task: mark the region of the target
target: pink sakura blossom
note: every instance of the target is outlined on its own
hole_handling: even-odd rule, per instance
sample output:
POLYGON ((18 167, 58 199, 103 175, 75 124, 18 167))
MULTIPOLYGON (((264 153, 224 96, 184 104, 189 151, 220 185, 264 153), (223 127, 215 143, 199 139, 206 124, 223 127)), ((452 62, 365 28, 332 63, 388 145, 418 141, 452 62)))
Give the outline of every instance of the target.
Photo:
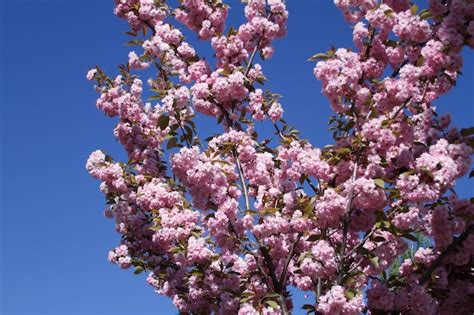
POLYGON ((376 283, 372 288, 368 290, 367 295, 369 303, 369 306, 371 309, 383 311, 389 311, 394 309, 394 304, 395 294, 389 291, 388 287, 376 283))
POLYGON ((205 245, 205 241, 203 238, 197 239, 194 237, 190 237, 188 241, 188 253, 187 255, 189 260, 199 262, 204 262, 210 259, 212 254, 212 251, 208 249, 205 245))
POLYGON ((322 314, 330 314, 353 315, 360 314, 363 308, 362 296, 357 296, 349 300, 345 297, 344 289, 340 286, 333 286, 327 293, 320 298, 320 302, 317 308, 322 314))
POLYGON ((142 209, 149 210, 164 208, 170 208, 172 207, 181 200, 181 196, 178 192, 170 191, 168 186, 164 182, 160 182, 158 179, 154 179, 150 182, 147 182, 141 187, 137 190, 137 203, 142 209))
POLYGON ((267 47, 269 46, 262 48, 262 55, 265 60, 270 59, 273 55, 274 51, 273 47, 267 47))
POLYGON ((237 64, 244 60, 244 59, 248 57, 248 53, 244 46, 244 42, 237 36, 233 35, 228 38, 227 36, 213 37, 212 42, 212 46, 216 52, 216 55, 218 59, 218 66, 223 68, 227 66, 237 64))
POLYGON ((181 6, 175 10, 176 18, 179 21, 184 24, 193 31, 197 32, 202 39, 208 39, 213 36, 223 33, 226 18, 228 13, 227 6, 222 3, 222 1, 215 1, 212 5, 203 0, 186 0, 181 2, 181 6))
POLYGON ((344 197, 332 189, 327 189, 322 197, 318 201, 315 206, 316 219, 318 223, 318 225, 324 228, 329 227, 337 226, 341 217, 345 214, 348 202, 347 198, 344 197))
POLYGON ((433 253, 432 249, 428 248, 419 248, 414 255, 414 261, 419 264, 429 265, 436 257, 433 253))
POLYGON ((382 189, 375 184, 374 180, 361 177, 352 183, 348 183, 344 191, 354 190, 355 197, 354 200, 354 205, 360 208, 371 210, 377 210, 381 209, 385 206, 386 198, 385 194, 382 189))
POLYGON ((113 250, 109 252, 108 256, 108 260, 113 263, 117 263, 120 267, 121 268, 126 269, 130 267, 131 265, 131 256, 129 256, 129 252, 127 246, 125 245, 120 245, 120 246, 113 250))
POLYGON ((86 168, 92 176, 103 181, 106 185, 107 189, 117 190, 122 192, 127 191, 127 187, 123 178, 123 169, 118 163, 114 163, 107 161, 105 155, 101 151, 97 150, 92 153, 87 161, 86 168))
POLYGON ((353 41, 356 46, 360 49, 362 49, 364 41, 369 38, 369 32, 364 22, 359 22, 355 24, 353 32, 353 41))
POLYGON ((343 12, 344 16, 348 21, 352 22, 356 22, 360 20, 364 16, 368 10, 372 9, 376 4, 376 0, 335 0, 334 2, 337 7, 343 12))
POLYGON ((327 241, 322 240, 312 247, 311 250, 312 253, 317 266, 314 272, 314 277, 327 277, 332 274, 336 272, 337 264, 335 258, 335 251, 330 245, 327 241))
POLYGON ((385 4, 381 4, 381 5, 369 11, 368 12, 365 17, 372 27, 379 28, 384 37, 388 36, 388 34, 391 30, 396 20, 391 7, 385 4))
POLYGON ((88 71, 86 75, 87 80, 91 81, 92 80, 93 80, 96 73, 97 73, 97 69, 92 69, 88 71))
POLYGON ((403 40, 413 41, 419 43, 425 42, 429 38, 431 30, 429 25, 427 21, 421 20, 419 16, 414 14, 409 10, 402 12, 398 13, 396 17, 397 19, 395 26, 393 28, 393 32, 403 40))
POLYGON ((97 107, 110 117, 118 117, 114 135, 126 151, 126 162, 116 162, 100 150, 93 152, 86 163, 87 172, 101 181, 100 188, 108 202, 104 214, 115 221, 115 229, 123 236, 119 246, 109 252, 109 260, 123 268, 136 267, 136 272, 149 271, 147 281, 156 292, 169 297, 181 313, 218 314, 290 314, 295 308, 288 286, 317 293, 316 299, 307 304, 320 314, 398 313, 415 314, 447 314, 454 309, 466 314, 473 312, 468 271, 474 249, 472 230, 474 207, 471 201, 448 193, 471 168, 472 130, 451 128, 449 115, 437 117, 434 101, 453 87, 462 66, 462 46, 472 46, 474 5, 465 0, 429 0, 429 10, 418 13, 408 0, 334 0, 348 21, 355 23, 353 38, 356 49, 335 48, 318 55, 314 73, 336 114, 330 121, 335 143, 320 149, 313 146, 282 119, 283 108, 278 95, 261 86, 267 81, 260 62, 274 55, 273 41, 285 35, 288 13, 282 0, 249 0, 244 7, 246 22, 223 33, 229 7, 220 0, 182 0, 177 7, 154 0, 115 0, 115 14, 129 23, 132 35, 143 37, 142 52, 131 51, 120 75, 110 78, 98 67, 87 72, 86 79, 96 81, 97 107), (171 18, 180 22, 213 48, 217 62, 203 60, 171 18), (203 141, 194 117, 204 114, 216 119, 223 131, 203 141), (279 141, 262 140, 258 134, 261 120, 273 127, 279 141), (408 247, 415 246, 413 233, 430 240, 405 259, 408 247), (140 75, 152 64, 157 71, 144 85, 140 75), (143 101, 149 87, 152 93, 151 101, 143 101))
POLYGON ((253 114, 252 113, 252 117, 256 120, 263 120, 265 117, 264 109, 263 108, 264 102, 263 91, 260 89, 256 89, 256 91, 250 93, 250 97, 249 108, 253 114))
POLYGON ((272 121, 275 122, 281 119, 283 114, 283 109, 280 103, 276 102, 273 102, 270 106, 269 111, 268 109, 268 114, 272 121))
POLYGON ((132 51, 133 52, 130 52, 128 56, 129 58, 129 64, 132 69, 136 69, 141 70, 145 69, 149 67, 149 63, 144 61, 141 61, 136 53, 132 51))
POLYGON ((330 99, 333 109, 338 112, 342 112, 347 109, 345 106, 339 103, 339 97, 346 95, 354 90, 361 74, 361 65, 358 54, 350 52, 345 49, 338 49, 335 53, 336 58, 323 62, 318 62, 314 69, 314 73, 317 78, 322 81, 324 94, 330 99))
POLYGON ((406 212, 396 214, 393 220, 393 224, 398 228, 404 230, 413 230, 417 228, 420 223, 420 218, 419 220, 420 214, 421 216, 420 209, 417 207, 409 207, 406 212))

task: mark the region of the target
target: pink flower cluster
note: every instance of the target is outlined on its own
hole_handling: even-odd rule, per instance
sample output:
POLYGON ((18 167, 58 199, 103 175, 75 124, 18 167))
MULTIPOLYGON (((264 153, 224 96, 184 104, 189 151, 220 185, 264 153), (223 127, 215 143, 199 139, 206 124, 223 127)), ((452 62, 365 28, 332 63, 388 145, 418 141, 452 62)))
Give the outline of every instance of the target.
POLYGON ((317 310, 326 315, 327 314, 355 315, 361 313, 363 309, 363 303, 362 296, 357 296, 349 300, 345 295, 344 288, 340 286, 333 286, 329 291, 320 297, 320 301, 318 305, 317 310))
POLYGON ((273 50, 270 45, 275 38, 283 37, 286 33, 286 24, 288 17, 288 13, 285 4, 283 0, 268 0, 268 7, 266 7, 266 0, 249 0, 245 10, 245 15, 247 19, 247 23, 240 25, 238 32, 238 36, 244 44, 244 48, 248 51, 253 50, 255 46, 262 48, 264 58, 267 59, 272 56, 273 50))
POLYGON ((121 268, 126 269, 130 267, 131 265, 131 260, 132 260, 127 247, 126 245, 121 245, 108 253, 108 259, 110 262, 118 264, 121 268))
POLYGON ((105 185, 102 189, 107 191, 112 190, 123 192, 127 192, 127 187, 124 180, 123 175, 123 170, 121 166, 117 163, 113 163, 108 159, 102 151, 96 149, 90 156, 86 164, 86 168, 92 176, 98 179, 102 180, 105 185))
POLYGON ((115 0, 115 4, 114 13, 118 16, 122 18, 126 19, 131 26, 133 30, 138 31, 148 23, 154 25, 160 21, 162 21, 167 15, 167 9, 166 5, 157 5, 156 1, 150 0, 115 0))
POLYGON ((304 144, 294 141, 287 147, 280 147, 278 153, 278 157, 282 164, 282 170, 291 180, 296 181, 303 175, 312 176, 325 180, 329 180, 331 177, 331 170, 329 164, 321 158, 321 153, 320 149, 315 149, 309 144, 304 144))
POLYGON ((176 19, 198 34, 201 39, 209 39, 214 36, 221 34, 224 30, 225 22, 228 12, 227 6, 219 0, 214 0, 210 2, 203 0, 186 0, 181 2, 181 6, 175 10, 176 19))

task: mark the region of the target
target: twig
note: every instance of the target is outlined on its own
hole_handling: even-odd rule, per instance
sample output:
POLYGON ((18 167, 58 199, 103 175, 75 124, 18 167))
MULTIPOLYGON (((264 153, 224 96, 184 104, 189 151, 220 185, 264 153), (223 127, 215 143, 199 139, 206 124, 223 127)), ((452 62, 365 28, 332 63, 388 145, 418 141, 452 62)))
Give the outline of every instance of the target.
POLYGON ((248 248, 246 244, 243 243, 235 228, 230 220, 228 222, 230 229, 235 236, 237 240, 248 254, 252 255, 254 258, 258 269, 264 282, 271 288, 271 284, 268 280, 262 266, 261 265, 257 257, 254 252, 253 252, 248 248))
POLYGON ((339 266, 338 270, 339 272, 337 278, 337 283, 340 284, 343 278, 343 273, 342 271, 344 267, 345 261, 345 249, 347 241, 348 225, 348 217, 353 205, 354 193, 354 183, 356 179, 357 175, 358 167, 358 161, 356 161, 353 171, 352 178, 351 176, 352 184, 349 194, 349 198, 346 209, 346 212, 343 224, 343 238, 341 246, 342 246, 341 250, 339 266))
POLYGON ((286 284, 287 274, 288 267, 295 253, 295 250, 298 243, 303 234, 301 233, 299 233, 295 241, 294 241, 292 245, 289 253, 279 280, 280 284, 281 287, 285 287, 286 284))
POLYGON ((250 210, 250 204, 247 187, 246 184, 243 172, 238 154, 234 151, 233 153, 236 161, 236 164, 238 169, 239 175, 240 180, 243 191, 245 202, 246 210, 250 210))
POLYGON ((348 258, 361 247, 365 244, 365 243, 371 236, 375 231, 375 229, 372 229, 372 230, 368 232, 362 240, 346 254, 344 259, 346 259, 348 258))
POLYGON ((273 286, 275 290, 275 292, 281 294, 281 289, 280 285, 276 276, 275 267, 272 260, 266 247, 262 245, 259 249, 263 257, 268 269, 270 273, 270 277, 272 280, 273 286))
POLYGON ((262 35, 257 42, 255 47, 254 48, 250 57, 248 63, 244 72, 244 76, 247 77, 250 70, 252 66, 252 64, 261 41, 263 37, 262 35))
POLYGON ((390 77, 393 78, 395 78, 399 73, 401 69, 404 66, 409 62, 408 59, 404 60, 399 66, 399 68, 398 66, 391 75, 390 77))

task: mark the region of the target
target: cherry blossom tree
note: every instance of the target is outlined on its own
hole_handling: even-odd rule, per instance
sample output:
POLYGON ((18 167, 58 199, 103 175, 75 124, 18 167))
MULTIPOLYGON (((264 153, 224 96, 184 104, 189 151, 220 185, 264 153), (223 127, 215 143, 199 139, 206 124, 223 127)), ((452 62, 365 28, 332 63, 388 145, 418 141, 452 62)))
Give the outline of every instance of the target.
POLYGON ((334 0, 348 22, 353 25, 353 40, 357 49, 335 48, 313 55, 314 71, 335 114, 328 120, 335 142, 322 148, 315 148, 284 120, 279 95, 264 88, 266 78, 260 63, 273 56, 272 42, 285 36, 288 13, 283 0, 243 0, 246 22, 234 27, 225 26, 229 6, 220 0, 182 0, 174 6, 162 0, 115 0, 115 14, 130 24, 131 45, 137 46, 113 78, 97 67, 89 71, 86 78, 96 81, 97 107, 108 116, 119 118, 113 133, 127 152, 128 161, 117 162, 100 150, 93 152, 85 165, 92 176, 102 181, 100 188, 106 199, 105 216, 114 219, 123 241, 109 253, 109 260, 123 268, 135 268, 135 273, 148 272, 147 282, 158 293, 170 297, 181 314, 289 314, 301 308, 312 314, 472 314, 474 310, 473 260, 474 254, 474 200, 460 199, 453 190, 456 180, 470 172, 474 142, 474 128, 450 128, 450 115, 438 116, 432 103, 455 85, 464 61, 460 54, 464 46, 474 47, 474 3, 469 0, 429 0, 424 9, 407 0, 334 0), (182 27, 195 32, 203 44, 211 44, 216 60, 205 60, 185 38, 182 27), (194 120, 199 114, 215 118, 222 132, 205 140, 194 120), (256 131, 264 122, 274 126, 275 141, 263 140, 256 131), (294 305, 291 294, 302 290, 314 298, 308 305, 294 305))

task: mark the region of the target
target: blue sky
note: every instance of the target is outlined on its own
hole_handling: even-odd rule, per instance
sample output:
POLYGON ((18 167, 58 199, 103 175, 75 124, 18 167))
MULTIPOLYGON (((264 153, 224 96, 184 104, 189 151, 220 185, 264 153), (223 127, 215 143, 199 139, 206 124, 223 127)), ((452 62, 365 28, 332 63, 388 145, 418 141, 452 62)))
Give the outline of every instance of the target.
MULTIPOLYGON (((88 314, 93 315, 176 314, 169 300, 155 294, 143 279, 108 263, 107 252, 118 243, 119 237, 114 231, 113 222, 102 216, 103 198, 98 189, 98 183, 90 178, 83 166, 91 150, 102 148, 116 157, 124 154, 112 135, 114 123, 95 108, 96 93, 85 79, 86 70, 98 63, 112 75, 116 65, 125 62, 129 47, 125 47, 127 24, 112 15, 113 1, 80 0, 0 0, 1 27, 0 62, 1 145, 0 190, 1 212, 0 313, 5 315, 88 314)), ((327 101, 320 93, 320 84, 312 75, 313 64, 305 60, 314 53, 327 50, 331 44, 341 47, 351 45, 351 30, 331 1, 291 0, 290 5, 289 35, 285 40, 277 42, 274 58, 264 64, 264 70, 270 81, 267 86, 284 97, 285 118, 316 145, 324 145, 331 141, 326 122, 331 113, 327 101)), ((452 112, 455 125, 465 127, 474 125, 473 82, 474 59, 471 51, 465 50, 465 67, 456 89, 436 103, 441 112, 452 112)), ((230 0, 231 14, 235 14, 234 22, 243 15, 240 1, 230 0)), ((462 181, 458 189, 466 197, 472 188, 467 181, 462 181)), ((213 127, 204 125, 200 130, 211 132, 213 127)))

